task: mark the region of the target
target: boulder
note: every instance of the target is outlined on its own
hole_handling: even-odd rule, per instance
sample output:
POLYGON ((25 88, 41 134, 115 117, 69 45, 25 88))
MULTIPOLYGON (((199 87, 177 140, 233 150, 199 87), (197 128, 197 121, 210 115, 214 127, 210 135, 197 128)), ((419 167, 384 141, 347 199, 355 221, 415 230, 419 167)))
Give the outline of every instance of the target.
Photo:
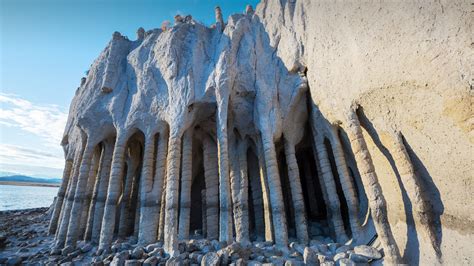
POLYGON ((164 249, 160 247, 155 248, 153 251, 152 251, 148 253, 148 256, 151 256, 162 257, 164 252, 164 249))
POLYGON ((21 257, 17 256, 12 256, 7 259, 6 264, 8 266, 20 265, 22 262, 22 261, 21 257))
POLYGON ((347 258, 343 258, 339 259, 336 263, 340 266, 356 266, 357 264, 349 259, 347 258))
POLYGON ((168 266, 183 266, 184 264, 182 260, 180 260, 182 259, 178 257, 174 257, 172 258, 171 258, 167 260, 165 265, 168 266))
POLYGON ((333 258, 333 261, 337 262, 339 260, 343 258, 347 258, 349 256, 345 253, 343 252, 339 252, 341 253, 337 253, 333 258))
POLYGON ((365 245, 359 245, 354 248, 354 253, 367 257, 368 259, 372 259, 376 260, 382 258, 382 256, 380 252, 376 249, 373 247, 365 245))
POLYGON ((148 258, 143 262, 143 266, 154 266, 158 264, 159 259, 157 258, 158 257, 152 256, 148 258))
POLYGON ((319 260, 316 252, 315 252, 310 248, 306 247, 307 248, 304 248, 303 256, 304 262, 306 265, 319 265, 319 260))
POLYGON ((327 245, 330 252, 334 254, 335 252, 336 254, 336 249, 342 245, 338 243, 330 243, 327 245))
POLYGON ((333 261, 326 261, 322 263, 321 262, 320 266, 334 266, 335 264, 335 262, 333 261))
POLYGON ((286 266, 303 266, 305 265, 303 261, 292 259, 288 259, 290 260, 286 260, 285 265, 286 266))
POLYGON ((163 247, 163 243, 161 242, 157 242, 152 244, 147 245, 145 249, 147 253, 151 253, 150 252, 155 250, 157 248, 161 248, 163 247))
POLYGON ((142 262, 138 260, 126 260, 125 262, 125 266, 138 266, 142 265, 142 262))
POLYGON ((354 253, 353 253, 349 255, 349 259, 356 263, 366 263, 370 260, 368 258, 362 255, 354 253))
POLYGON ((345 253, 347 251, 353 249, 349 246, 347 245, 343 245, 339 247, 335 250, 334 254, 335 253, 345 253))
POLYGON ((92 250, 93 246, 89 243, 86 244, 81 247, 81 251, 82 253, 86 253, 92 250))
POLYGON ((130 255, 132 259, 141 259, 145 252, 144 248, 139 246, 139 247, 134 248, 130 255))
POLYGON ((205 254, 201 262, 201 266, 216 266, 220 265, 221 258, 220 257, 217 253, 213 252, 208 252, 210 253, 205 254))

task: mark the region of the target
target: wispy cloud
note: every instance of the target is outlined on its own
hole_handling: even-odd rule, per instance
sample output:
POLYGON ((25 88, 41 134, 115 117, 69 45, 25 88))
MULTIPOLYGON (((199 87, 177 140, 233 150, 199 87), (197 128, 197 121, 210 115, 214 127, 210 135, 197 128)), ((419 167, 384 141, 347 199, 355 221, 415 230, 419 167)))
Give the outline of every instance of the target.
POLYGON ((56 105, 47 104, 43 105, 36 104, 15 95, 0 93, 0 131, 5 130, 13 131, 17 136, 6 138, 0 136, 0 170, 35 176, 54 177, 60 177, 64 163, 64 159, 62 150, 60 143, 67 119, 67 112, 62 108, 56 105), (30 147, 23 144, 23 140, 27 143, 26 139, 21 138, 27 138, 35 143, 34 147, 30 147))
POLYGON ((9 127, 14 127, 39 136, 48 145, 57 147, 60 143, 67 119, 67 113, 58 106, 56 105, 36 105, 15 95, 0 93, 0 124, 9 127))
MULTIPOLYGON (((64 164, 64 159, 60 153, 45 152, 40 150, 32 149, 20 146, 0 143, 0 168, 3 171, 8 171, 19 172, 24 174, 28 173, 25 171, 37 168, 41 168, 54 169, 54 172, 60 172, 64 164), (21 169, 25 170, 21 172, 21 169)), ((40 173, 33 173, 35 172, 31 173, 37 175, 40 173)))

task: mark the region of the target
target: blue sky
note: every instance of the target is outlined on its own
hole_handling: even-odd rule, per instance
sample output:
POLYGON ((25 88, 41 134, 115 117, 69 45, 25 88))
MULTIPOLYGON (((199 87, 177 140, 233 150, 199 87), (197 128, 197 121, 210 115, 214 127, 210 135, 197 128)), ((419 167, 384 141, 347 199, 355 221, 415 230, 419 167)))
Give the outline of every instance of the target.
POLYGON ((67 117, 67 112, 75 90, 79 85, 80 79, 93 61, 111 38, 113 32, 118 31, 134 40, 137 27, 143 27, 147 30, 160 27, 161 23, 166 20, 172 21, 175 14, 191 14, 193 18, 208 25, 214 23, 214 6, 221 6, 225 19, 232 13, 243 12, 247 3, 255 7, 258 1, 254 0, 180 0, 176 1, 150 0, 0 0, 0 176, 5 172, 10 172, 45 177, 61 177, 63 163, 63 152, 59 144, 67 117))

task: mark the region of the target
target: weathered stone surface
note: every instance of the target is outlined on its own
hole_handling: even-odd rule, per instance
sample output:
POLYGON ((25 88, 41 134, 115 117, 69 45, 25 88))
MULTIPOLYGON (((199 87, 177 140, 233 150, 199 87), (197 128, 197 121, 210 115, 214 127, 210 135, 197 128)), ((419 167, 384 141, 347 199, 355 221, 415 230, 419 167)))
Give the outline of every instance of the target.
POLYGON ((154 266, 158 264, 159 260, 158 258, 154 256, 150 256, 150 257, 146 259, 143 263, 144 266, 154 266))
POLYGON ((220 263, 221 262, 221 258, 217 253, 213 252, 209 252, 203 256, 201 263, 201 266, 218 266, 220 263))
POLYGON ((318 258, 317 253, 310 248, 306 247, 303 253, 304 263, 308 265, 317 265, 319 264, 319 260, 318 258))
POLYGON ((370 260, 368 258, 362 255, 357 254, 353 253, 352 253, 349 255, 349 259, 356 263, 366 263, 370 260))
POLYGON ((341 258, 336 261, 336 264, 342 266, 356 266, 357 264, 351 260, 347 258, 341 258))
POLYGON ((341 259, 343 258, 347 258, 349 256, 345 253, 343 252, 339 252, 341 253, 336 253, 338 254, 334 255, 333 260, 336 262, 341 259))
POLYGON ((368 258, 369 259, 380 259, 382 256, 380 252, 376 249, 370 246, 363 245, 359 245, 354 248, 354 252, 357 254, 362 255, 368 258))
MULTIPOLYGON (((98 213, 99 250, 127 251, 135 261, 150 256, 173 256, 167 263, 209 263, 218 256, 223 264, 243 258, 264 263, 274 255, 292 259, 284 263, 299 263, 300 259, 312 260, 317 251, 319 263, 330 264, 332 259, 342 260, 351 247, 332 242, 357 243, 361 225, 360 214, 371 213, 369 232, 377 235, 387 263, 454 264, 459 256, 470 256, 471 233, 461 234, 452 232, 469 232, 469 205, 460 203, 473 198, 470 180, 472 140, 470 92, 472 88, 470 22, 469 3, 461 1, 438 4, 420 2, 328 4, 318 1, 262 1, 256 9, 247 6, 244 14, 231 15, 225 22, 220 7, 215 8, 216 25, 208 27, 180 14, 175 17, 176 26, 146 31, 140 28, 134 41, 117 32, 82 80, 73 100, 62 143, 67 161, 62 192, 58 194, 64 201, 55 208, 50 228, 57 228, 53 256, 62 250, 61 262, 80 257, 75 247, 80 235, 87 235, 80 221, 75 222, 75 216, 87 217, 87 209, 98 213), (403 218, 398 213, 412 213, 417 228, 410 235, 423 231, 424 241, 420 241, 421 257, 404 254, 403 262, 399 247, 411 248, 406 240, 395 239, 394 235, 407 232, 394 225, 403 218), (208 238, 187 243, 189 218, 200 220, 197 238, 208 238), (226 246, 239 238, 254 242, 251 250, 226 246), (319 224, 308 220, 309 213, 330 217, 319 224), (191 217, 188 211, 197 206, 203 217, 191 217), (324 203, 327 214, 319 213, 315 202, 324 203), (186 226, 178 228, 178 214, 183 215, 186 226), (318 186, 323 195, 311 200, 317 194, 309 188, 318 186), (288 251, 289 234, 298 237, 288 251), (141 247, 163 238, 163 247, 150 245, 141 247), (440 213, 451 219, 441 225, 440 213), (347 227, 355 238, 348 242, 347 227), (197 192, 192 189, 199 182, 203 183, 197 192), (341 219, 344 207, 349 219, 341 219), (317 175, 321 184, 310 183, 317 175), (458 243, 458 249, 443 248, 458 243), (109 178, 101 186, 100 176, 109 178), (256 235, 250 236, 250 223, 256 235)), ((362 262, 381 258, 381 252, 359 245, 350 256, 350 260, 362 262)), ((32 229, 16 235, 18 241, 26 241, 38 233, 32 229)), ((104 260, 123 263, 128 258, 115 256, 104 260)), ((26 242, 16 247, 30 249, 39 244, 26 242)))

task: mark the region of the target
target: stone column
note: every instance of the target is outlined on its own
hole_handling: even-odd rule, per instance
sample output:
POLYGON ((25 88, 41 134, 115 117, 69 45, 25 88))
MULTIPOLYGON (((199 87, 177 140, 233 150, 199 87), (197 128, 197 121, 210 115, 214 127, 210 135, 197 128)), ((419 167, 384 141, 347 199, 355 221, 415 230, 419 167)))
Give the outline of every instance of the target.
POLYGON ((59 217, 61 212, 64 199, 69 182, 70 177, 73 163, 72 160, 66 160, 63 172, 62 182, 57 195, 54 207, 48 230, 50 236, 56 233, 59 217))
POLYGON ((181 176, 181 187, 180 204, 179 223, 179 227, 178 238, 181 240, 185 240, 189 238, 190 217, 191 197, 192 171, 192 160, 193 152, 192 148, 193 144, 193 129, 188 129, 185 133, 183 137, 183 144, 181 176))
POLYGON ((225 25, 223 20, 221 8, 218 5, 217 7, 216 5, 215 10, 216 28, 222 32, 224 29, 225 25))
POLYGON ((433 211, 430 205, 423 197, 423 193, 418 176, 417 176, 404 142, 402 134, 399 132, 393 132, 390 145, 389 145, 395 164, 404 187, 412 202, 414 214, 415 212, 416 221, 420 226, 424 232, 435 252, 439 260, 442 254, 438 243, 436 228, 436 222, 433 218, 433 211))
POLYGON ((322 185, 326 195, 326 202, 328 218, 330 225, 334 232, 337 241, 340 243, 347 241, 347 236, 344 229, 344 225, 341 214, 339 197, 336 190, 336 186, 329 159, 327 150, 322 137, 316 137, 315 140, 316 152, 319 162, 320 170, 321 168, 322 185))
MULTIPOLYGON (((229 153, 229 172, 231 193, 232 207, 232 213, 233 221, 235 229, 236 239, 242 239, 242 225, 243 223, 239 200, 241 176, 239 159, 237 155, 237 139, 233 132, 230 132, 229 137, 228 149, 229 153)), ((232 227, 231 232, 232 234, 232 227)))
POLYGON ((181 136, 173 132, 170 136, 168 151, 167 166, 166 197, 166 210, 164 228, 164 250, 173 257, 178 254, 178 238, 177 240, 178 221, 179 188, 180 175, 179 171, 181 162, 181 136))
POLYGON ((131 216, 131 210, 132 190, 134 183, 135 178, 138 174, 139 159, 140 155, 140 144, 136 143, 130 143, 129 146, 129 153, 127 163, 127 171, 123 191, 121 196, 120 205, 120 215, 118 229, 118 237, 125 237, 134 230, 132 229, 133 223, 130 222, 131 216))
MULTIPOLYGON (((248 193, 248 184, 249 180, 248 176, 247 155, 248 144, 246 140, 242 140, 238 145, 237 150, 232 151, 231 154, 238 154, 238 161, 240 173, 240 180, 239 189, 236 201, 234 203, 236 211, 234 214, 234 217, 236 221, 236 241, 246 244, 246 243, 250 242, 249 229, 249 220, 248 193)), ((232 161, 237 160, 233 155, 232 161)))
POLYGON ((270 198, 274 231, 274 240, 276 245, 281 246, 288 246, 288 239, 287 224, 281 183, 275 149, 273 138, 270 132, 262 132, 262 140, 265 162, 267 173, 270 198))
POLYGON ((95 202, 95 206, 93 214, 92 228, 90 230, 90 238, 93 243, 98 243, 99 241, 105 202, 107 194, 107 190, 109 182, 110 170, 112 159, 114 143, 110 141, 104 141, 104 149, 102 153, 100 165, 99 170, 99 178, 97 184, 96 189, 94 193, 93 200, 95 202))
POLYGON ((152 180, 152 184, 147 184, 142 190, 146 190, 145 198, 141 200, 140 222, 138 239, 140 244, 147 244, 152 243, 157 240, 157 236, 159 229, 160 216, 163 191, 163 185, 165 177, 167 149, 168 148, 167 141, 167 134, 161 132, 159 136, 158 146, 155 163, 155 172, 152 180))
POLYGON ((84 151, 80 168, 79 173, 74 200, 71 210, 67 236, 66 241, 66 246, 75 246, 78 239, 79 232, 81 219, 80 219, 82 212, 86 188, 90 172, 91 162, 95 147, 95 143, 88 139, 84 151))
POLYGON ((205 177, 206 191, 206 200, 207 228, 206 227, 207 234, 207 238, 211 240, 218 239, 219 235, 219 186, 217 158, 217 151, 216 144, 211 140, 209 136, 205 136, 203 140, 203 156, 205 177))
POLYGON ((358 217, 359 210, 359 206, 358 199, 356 195, 355 188, 348 170, 342 147, 340 141, 338 134, 338 130, 337 126, 333 125, 331 127, 331 145, 333 150, 335 162, 339 176, 342 189, 347 203, 349 218, 352 234, 353 239, 357 240, 361 229, 358 217))
POLYGON ((76 191, 79 169, 81 164, 83 151, 84 147, 83 146, 79 148, 81 149, 76 150, 76 155, 74 159, 72 175, 68 189, 66 200, 64 204, 61 216, 62 216, 59 227, 56 233, 56 241, 55 248, 60 248, 64 247, 65 242, 68 229, 72 205, 73 205, 75 192, 76 191))
MULTIPOLYGON (((84 238, 84 240, 90 241, 91 240, 92 228, 94 219, 94 215, 96 204, 98 189, 100 181, 100 168, 103 160, 104 154, 104 148, 101 144, 99 158, 97 158, 97 168, 96 172, 97 178, 95 178, 95 181, 93 185, 91 197, 90 201, 90 205, 87 216, 87 221, 85 225, 84 238)), ((94 168, 93 166, 91 169, 94 168)))
POLYGON ((228 138, 227 127, 227 104, 222 106, 218 107, 217 128, 218 161, 219 168, 219 240, 224 241, 230 244, 233 238, 232 233, 232 217, 231 194, 230 184, 229 167, 228 138))
POLYGON ((355 158, 368 199, 371 212, 375 228, 379 237, 382 246, 388 263, 398 264, 402 262, 401 259, 399 250, 392 233, 387 215, 387 211, 386 202, 374 168, 373 163, 364 138, 358 117, 355 110, 351 110, 346 114, 347 124, 347 132, 355 158))
POLYGON ((78 237, 79 240, 83 239, 86 240, 86 228, 90 217, 92 220, 92 215, 89 214, 93 211, 93 206, 91 203, 92 195, 95 183, 96 183, 100 158, 101 154, 101 147, 97 146, 94 152, 90 169, 88 180, 84 197, 83 208, 82 212, 80 225, 78 237))
POLYGON ((294 211, 295 219, 296 234, 299 242, 303 244, 307 244, 309 240, 308 233, 307 221, 306 219, 304 201, 299 170, 295 154, 294 144, 290 143, 286 140, 284 146, 287 165, 288 170, 288 174, 294 211))
POLYGON ((207 216, 206 212, 207 208, 206 203, 206 191, 204 188, 202 191, 201 189, 201 194, 202 212, 202 235, 207 238, 207 216))
POLYGON ((168 174, 165 174, 164 183, 162 191, 161 202, 160 208, 159 223, 158 234, 157 239, 161 241, 164 241, 164 229, 165 219, 165 215, 166 207, 165 209, 166 203, 166 186, 167 188, 166 181, 166 175, 168 174))
POLYGON ((99 251, 103 250, 105 251, 109 249, 114 235, 116 213, 118 200, 121 193, 122 187, 122 183, 124 163, 125 152, 127 139, 123 135, 118 135, 115 145, 113 153, 111 170, 108 187, 106 203, 103 216, 101 232, 100 231, 99 251))
POLYGON ((271 203, 270 198, 270 191, 268 185, 268 181, 267 170, 262 143, 259 141, 257 142, 258 152, 258 156, 260 175, 260 180, 262 191, 263 205, 264 209, 265 233, 265 240, 272 242, 274 241, 273 232, 274 228, 273 228, 271 203))

